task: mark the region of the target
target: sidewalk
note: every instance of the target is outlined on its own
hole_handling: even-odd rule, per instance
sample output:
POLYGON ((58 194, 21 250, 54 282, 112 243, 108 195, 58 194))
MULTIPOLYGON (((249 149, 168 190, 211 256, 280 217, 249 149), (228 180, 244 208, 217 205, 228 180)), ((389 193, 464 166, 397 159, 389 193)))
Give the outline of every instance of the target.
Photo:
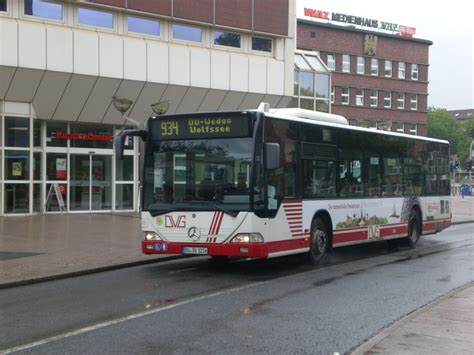
POLYGON ((446 295, 434 302, 412 313, 381 332, 355 350, 352 355, 374 354, 474 354, 474 283, 470 283, 446 295))
POLYGON ((173 258, 170 256, 146 256, 141 253, 140 241, 144 238, 141 231, 140 218, 135 214, 129 215, 91 214, 72 214, 66 215, 58 214, 17 217, 0 217, 0 289, 12 283, 25 283, 32 280, 51 279, 61 276, 74 275, 140 263, 153 262, 161 258, 173 258))

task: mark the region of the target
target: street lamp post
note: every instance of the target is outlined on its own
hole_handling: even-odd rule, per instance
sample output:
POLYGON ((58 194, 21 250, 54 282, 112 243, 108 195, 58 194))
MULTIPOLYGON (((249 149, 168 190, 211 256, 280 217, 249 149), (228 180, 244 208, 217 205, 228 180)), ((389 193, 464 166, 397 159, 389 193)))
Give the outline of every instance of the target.
MULTIPOLYGON (((140 153, 144 152, 144 145, 143 140, 147 133, 143 129, 144 125, 140 122, 129 117, 125 114, 130 108, 133 102, 133 101, 126 98, 122 98, 117 96, 112 96, 112 102, 114 106, 121 114, 123 119, 133 124, 139 130, 135 130, 132 135, 131 130, 129 135, 125 134, 123 139, 127 136, 140 136, 143 138, 141 139, 138 147, 139 159, 139 176, 142 176, 143 168, 143 155, 140 153)), ((154 113, 153 118, 164 114, 168 111, 169 107, 169 101, 162 101, 151 104, 151 107, 154 113)), ((141 202, 142 186, 142 182, 139 177, 138 182, 138 199, 137 206, 139 212, 141 209, 141 202)), ((120 160, 123 156, 123 141, 120 144, 122 153, 117 155, 120 160)))
POLYGON ((112 102, 114 106, 121 114, 123 119, 130 122, 139 129, 143 125, 139 122, 125 115, 125 114, 130 108, 133 102, 133 101, 126 98, 122 98, 117 96, 113 96, 112 98, 112 102))
POLYGON ((155 115, 156 114, 157 116, 164 115, 169 109, 169 101, 163 101, 159 102, 151 104, 151 107, 155 115))

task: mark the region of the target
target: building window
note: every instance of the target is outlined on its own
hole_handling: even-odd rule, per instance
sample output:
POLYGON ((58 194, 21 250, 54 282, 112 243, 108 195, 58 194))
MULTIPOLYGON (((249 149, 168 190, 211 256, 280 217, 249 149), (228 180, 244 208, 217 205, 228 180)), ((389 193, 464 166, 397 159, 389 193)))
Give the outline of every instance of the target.
POLYGON ((173 24, 172 29, 173 39, 175 39, 194 42, 202 42, 202 29, 197 27, 177 24, 173 24))
POLYGON ((357 74, 365 74, 365 61, 364 57, 357 57, 357 74))
MULTIPOLYGON (((70 123, 70 134, 73 136, 77 135, 90 136, 96 136, 101 137, 101 139, 95 140, 69 139, 70 147, 73 148, 90 148, 113 149, 113 133, 112 126, 107 125, 93 124, 80 124, 70 123)), ((64 134, 60 136, 64 140, 64 134)))
POLYGON ((61 139, 62 133, 68 133, 68 127, 67 123, 48 121, 46 125, 46 146, 51 147, 67 147, 67 139, 61 139))
POLYGON ((400 109, 404 109, 405 105, 405 94, 403 93, 398 93, 397 96, 397 108, 400 109))
POLYGON ((379 71, 378 66, 378 59, 375 58, 371 58, 371 75, 378 76, 379 71))
POLYGON ((415 123, 411 124, 410 125, 409 133, 413 135, 417 135, 417 124, 415 123))
POLYGON ((299 73, 301 73, 297 70, 295 70, 294 73, 294 96, 299 96, 299 73))
POLYGON ((239 48, 241 47, 241 36, 238 34, 227 32, 215 31, 214 34, 214 44, 217 45, 230 47, 239 48))
MULTIPOLYGON (((30 147, 30 136, 29 132, 30 132, 29 126, 30 122, 29 118, 23 117, 5 117, 5 126, 4 133, 5 131, 4 143, 6 147, 30 147)), ((1 118, 0 121, 1 124, 1 118)))
POLYGON ((389 91, 384 91, 384 108, 390 108, 391 106, 391 92, 389 91))
POLYGON ((362 89, 357 89, 356 92, 356 105, 359 106, 363 106, 364 104, 364 90, 362 89))
POLYGON ((0 11, 6 12, 7 10, 7 0, 0 0, 0 11))
POLYGON ((389 131, 391 130, 392 122, 390 121, 378 121, 376 124, 376 128, 380 130, 389 131))
POLYGON ((385 60, 385 77, 392 77, 392 61, 388 60, 385 60))
POLYGON ((342 57, 342 71, 348 73, 350 72, 350 56, 345 54, 343 54, 342 57))
POLYGON ((403 62, 399 62, 398 67, 398 78, 401 79, 405 79, 405 63, 403 62))
POLYGON ((256 37, 252 37, 252 50, 257 51, 259 51, 271 53, 272 51, 272 40, 267 38, 256 37))
POLYGON ((343 87, 341 91, 341 103, 347 105, 349 104, 349 95, 350 93, 349 88, 345 88, 343 87))
POLYGON ((132 16, 128 16, 128 31, 143 34, 155 36, 160 36, 160 22, 157 20, 139 17, 132 16))
POLYGON ((113 13, 104 11, 95 10, 88 8, 78 8, 78 24, 82 25, 107 28, 112 29, 114 25, 113 13))
POLYGON ((324 65, 320 58, 312 53, 310 54, 295 54, 294 59, 295 72, 294 73, 294 97, 289 106, 296 107, 324 112, 329 112, 331 96, 330 79, 328 70, 324 65))
POLYGON ((336 66, 335 59, 335 54, 328 53, 327 56, 327 65, 329 69, 334 70, 335 70, 336 66))
POLYGON ((46 162, 46 179, 50 181, 53 180, 67 180, 67 157, 66 153, 47 153, 46 162))
POLYGON ((333 86, 331 87, 330 100, 333 105, 335 101, 335 86, 333 86))
POLYGON ((418 80, 418 64, 411 64, 411 76, 412 80, 418 80))
POLYGON ((300 72, 299 82, 300 88, 300 96, 313 97, 314 97, 314 73, 312 72, 302 72, 304 71, 300 72))
POLYGON ((29 180, 29 151, 25 150, 6 150, 5 153, 4 169, 5 175, 5 180, 29 180))
POLYGON ((18 183, 16 184, 4 184, 4 213, 29 213, 29 184, 25 183, 18 183))
POLYGON ((376 90, 371 90, 370 95, 370 106, 373 107, 377 107, 378 105, 378 91, 376 90))
POLYGON ((417 101, 417 96, 418 95, 415 94, 411 95, 410 104, 411 111, 412 110, 417 110, 417 105, 418 99, 417 101))
MULTIPOLYGON (((44 18, 55 20, 63 20, 63 4, 55 2, 51 2, 42 0, 25 0, 24 7, 24 11, 25 15, 27 15, 44 18)), ((5 1, 5 8, 6 6, 6 0, 5 1)), ((2 6, 0 4, 0 9, 2 6)))
POLYGON ((395 122, 393 126, 393 128, 394 128, 396 132, 400 133, 404 133, 404 123, 402 122, 395 122))

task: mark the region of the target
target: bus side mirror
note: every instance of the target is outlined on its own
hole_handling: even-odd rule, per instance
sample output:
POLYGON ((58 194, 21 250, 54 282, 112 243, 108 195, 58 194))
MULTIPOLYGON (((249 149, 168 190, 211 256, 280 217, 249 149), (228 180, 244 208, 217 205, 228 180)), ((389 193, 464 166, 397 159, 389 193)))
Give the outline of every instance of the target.
POLYGON ((147 133, 145 130, 131 129, 125 129, 118 133, 118 134, 115 139, 114 144, 115 151, 116 155, 116 159, 123 160, 125 139, 130 136, 137 136, 141 137, 144 142, 146 139, 147 133))
POLYGON ((264 159, 265 169, 275 169, 279 167, 280 165, 280 147, 278 143, 265 143, 264 146, 264 159))

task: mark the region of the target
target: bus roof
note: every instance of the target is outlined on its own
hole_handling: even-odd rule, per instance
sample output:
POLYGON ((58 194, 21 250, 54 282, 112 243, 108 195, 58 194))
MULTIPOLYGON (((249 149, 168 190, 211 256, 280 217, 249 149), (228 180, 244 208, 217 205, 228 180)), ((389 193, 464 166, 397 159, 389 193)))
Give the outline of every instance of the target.
MULTIPOLYGON (((328 118, 324 120, 320 120, 316 118, 308 118, 295 116, 291 114, 284 114, 285 112, 291 113, 291 111, 275 110, 275 112, 265 112, 266 116, 298 122, 303 122, 313 124, 317 124, 323 126, 331 127, 335 127, 348 130, 364 132, 369 132, 375 134, 408 138, 409 139, 415 139, 434 142, 446 144, 449 144, 449 141, 426 137, 422 136, 418 136, 402 133, 387 131, 380 130, 372 128, 368 128, 353 126, 343 123, 339 123, 337 120, 333 121, 331 117, 344 117, 341 116, 323 113, 318 113, 318 116, 324 117, 325 116, 328 118)), ((295 114, 298 111, 294 111, 295 114)), ((303 110, 306 111, 311 111, 309 110, 303 110)))

